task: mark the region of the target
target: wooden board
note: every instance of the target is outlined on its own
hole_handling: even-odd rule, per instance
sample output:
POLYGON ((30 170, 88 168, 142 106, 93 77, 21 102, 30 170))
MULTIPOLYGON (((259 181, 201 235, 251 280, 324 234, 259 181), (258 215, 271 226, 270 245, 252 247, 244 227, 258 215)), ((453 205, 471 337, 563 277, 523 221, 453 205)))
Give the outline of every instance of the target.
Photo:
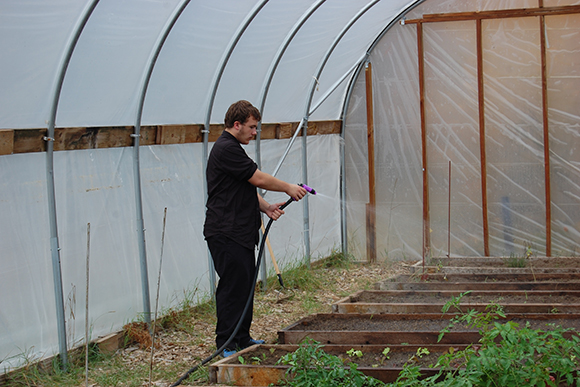
MULTIPOLYGON (((135 131, 133 126, 117 126, 113 127, 79 127, 55 128, 54 151, 88 149, 132 146, 134 142, 131 136, 135 131)), ((183 125, 164 125, 142 126, 140 130, 140 145, 173 144, 194 143, 203 141, 204 124, 185 124, 183 125)), ((17 153, 41 152, 46 150, 46 127, 36 129, 6 129, 0 130, 0 155, 17 153)), ((261 139, 278 139, 291 138, 299 122, 290 123, 266 123, 262 124, 261 139)), ((342 121, 338 120, 330 121, 314 121, 308 123, 308 135, 340 134, 342 129, 342 121)), ((220 136, 224 129, 224 124, 211 124, 208 136, 209 142, 214 142, 220 136)))
POLYGON ((375 290, 455 290, 459 291, 476 290, 576 290, 580 289, 580 280, 573 282, 452 282, 448 281, 432 282, 395 282, 385 281, 379 282, 374 285, 375 290))
MULTIPOLYGON (((261 386, 278 385, 279 381, 284 379, 289 366, 282 365, 240 364, 238 356, 248 357, 262 349, 281 349, 285 351, 294 352, 300 346, 296 345, 256 345, 245 349, 233 356, 217 361, 209 366, 209 374, 210 382, 227 385, 246 386, 261 386)), ((327 353, 337 356, 343 355, 351 349, 359 350, 364 354, 380 353, 385 349, 385 345, 325 345, 322 349, 327 353)), ((391 355, 396 353, 411 358, 417 352, 418 348, 425 348, 437 356, 449 351, 450 345, 429 345, 425 346, 409 345, 395 345, 389 347, 391 355)), ((402 367, 373 367, 359 366, 357 369, 366 375, 371 376, 386 383, 394 382, 402 369, 402 367)), ((435 369, 425 367, 420 369, 423 376, 434 375, 435 369)), ((454 350, 466 348, 464 345, 454 346, 454 350)))
POLYGON ((402 274, 385 280, 384 283, 393 282, 412 282, 416 283, 425 282, 459 282, 463 283, 478 282, 490 283, 497 282, 530 282, 534 283, 545 282, 563 282, 580 281, 580 273, 527 273, 522 274, 504 273, 490 273, 483 271, 474 274, 468 273, 458 273, 454 274, 440 273, 430 273, 424 276, 419 273, 415 274, 402 274))
MULTIPOLYGON (((356 313, 350 314, 334 314, 316 314, 305 317, 278 332, 278 342, 285 344, 298 344, 308 337, 324 344, 436 344, 440 330, 447 326, 449 321, 455 315, 449 314, 433 313, 367 314, 356 313)), ((578 327, 580 323, 580 314, 546 313, 537 313, 523 314, 512 313, 506 315, 506 319, 499 319, 498 322, 513 321, 522 323, 528 321, 544 329, 548 324, 552 323, 568 328, 578 327)), ((481 338, 477 329, 462 329, 447 333, 443 338, 441 344, 467 344, 476 342, 481 338)))

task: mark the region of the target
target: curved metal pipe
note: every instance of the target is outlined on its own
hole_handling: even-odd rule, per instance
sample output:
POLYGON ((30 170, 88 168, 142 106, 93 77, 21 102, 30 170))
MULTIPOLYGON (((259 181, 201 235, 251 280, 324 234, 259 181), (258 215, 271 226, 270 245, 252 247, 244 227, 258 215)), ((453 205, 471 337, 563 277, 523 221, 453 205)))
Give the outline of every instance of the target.
POLYGON ((142 293, 145 322, 149 325, 151 324, 151 311, 146 249, 142 197, 139 150, 140 146, 140 134, 142 115, 145 97, 152 73, 160 52, 166 40, 168 35, 190 1, 191 0, 182 0, 164 26, 161 33, 155 43, 147 62, 148 64, 142 77, 141 88, 139 94, 139 101, 135 119, 134 134, 130 135, 134 138, 133 153, 133 162, 137 225, 139 253, 141 272, 142 293))
POLYGON ((100 0, 92 0, 85 8, 82 12, 81 16, 74 28, 73 34, 70 38, 66 45, 66 51, 59 66, 59 70, 53 93, 50 115, 48 121, 47 136, 43 137, 47 144, 47 163, 46 163, 48 204, 50 228, 50 242, 56 307, 59 347, 59 352, 63 367, 66 369, 68 362, 67 353, 66 330, 64 307, 64 299, 62 283, 62 275, 60 259, 60 250, 58 236, 54 175, 54 153, 55 121, 60 97, 67 69, 74 50, 82 32, 99 1, 100 0))
MULTIPOLYGON (((345 119, 352 94, 357 80, 361 72, 364 68, 369 56, 387 32, 404 17, 404 15, 425 1, 426 0, 419 0, 408 6, 395 17, 377 36, 367 50, 357 69, 351 78, 347 88, 340 118, 342 122, 341 138, 345 140, 345 119)), ((346 211, 346 183, 345 154, 344 141, 341 142, 341 147, 341 220, 342 251, 344 255, 348 254, 347 218, 346 211)))
MULTIPOLYGON (((307 129, 310 107, 319 77, 330 56, 340 41, 356 21, 361 17, 380 0, 374 0, 370 2, 355 15, 343 28, 334 40, 326 52, 317 69, 312 78, 310 88, 305 105, 303 123, 302 145, 303 172, 303 180, 304 184, 308 184, 307 167, 307 129)), ((310 259, 310 250, 309 221, 308 197, 304 197, 304 230, 305 252, 308 262, 310 259)))
MULTIPOLYGON (((364 56, 361 60, 356 62, 354 66, 353 66, 338 80, 335 83, 320 99, 308 114, 312 114, 330 95, 349 75, 356 67, 360 65, 360 61, 364 59, 364 56)), ((274 176, 276 176, 291 148, 303 124, 304 120, 303 118, 297 127, 297 129, 294 134, 286 148, 286 149, 279 161, 272 174, 274 176)))
MULTIPOLYGON (((222 56, 218 65, 212 81, 212 87, 209 98, 203 132, 203 143, 202 162, 203 174, 206 174, 208 155, 208 137, 210 129, 210 124, 211 114, 217 91, 223 73, 231 55, 239 40, 251 22, 269 0, 263 0, 256 4, 238 28, 230 41, 226 50, 222 56)), ((208 263, 212 296, 215 295, 215 270, 211 254, 208 249, 208 263)), ((203 178, 204 190, 204 196, 206 202, 207 200, 208 191, 207 186, 207 179, 203 178)))
MULTIPOLYGON (((270 65, 263 83, 258 103, 258 107, 263 117, 263 113, 268 92, 275 73, 283 55, 291 42, 295 36, 309 18, 326 0, 318 0, 305 12, 288 33, 279 47, 270 65)), ((259 169, 261 166, 261 154, 260 150, 261 130, 261 120, 258 125, 256 140, 256 156, 259 169)), ((278 166, 273 175, 274 177, 280 167, 278 166)), ((288 148, 281 161, 283 161, 289 149, 288 148)))

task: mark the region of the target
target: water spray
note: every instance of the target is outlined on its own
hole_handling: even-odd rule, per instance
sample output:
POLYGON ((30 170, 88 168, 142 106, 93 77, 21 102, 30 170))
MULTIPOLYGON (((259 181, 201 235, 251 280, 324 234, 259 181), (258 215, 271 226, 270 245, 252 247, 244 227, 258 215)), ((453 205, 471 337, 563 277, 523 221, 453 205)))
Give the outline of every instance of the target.
MULTIPOLYGON (((258 259, 256 265, 256 269, 252 287, 248 299, 238 322, 233 332, 226 342, 211 355, 205 359, 199 364, 193 367, 180 377, 181 378, 169 387, 174 387, 178 386, 200 367, 206 364, 219 355, 231 342, 239 330, 253 298, 259 272, 265 242, 268 233, 274 219, 269 219, 261 240, 258 255, 258 259)), ((316 195, 316 191, 312 188, 304 184, 297 184, 303 188, 312 195, 316 195)), ((290 197, 284 204, 279 207, 280 211, 296 200, 290 197)))

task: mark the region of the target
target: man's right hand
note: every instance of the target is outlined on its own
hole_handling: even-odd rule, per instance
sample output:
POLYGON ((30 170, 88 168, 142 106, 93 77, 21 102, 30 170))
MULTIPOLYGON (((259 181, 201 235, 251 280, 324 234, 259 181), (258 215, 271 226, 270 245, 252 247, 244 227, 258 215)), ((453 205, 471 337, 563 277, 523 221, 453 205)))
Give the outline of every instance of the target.
POLYGON ((289 187, 285 192, 291 197, 295 200, 298 201, 304 197, 307 193, 306 188, 305 190, 302 186, 295 184, 289 184, 289 187))

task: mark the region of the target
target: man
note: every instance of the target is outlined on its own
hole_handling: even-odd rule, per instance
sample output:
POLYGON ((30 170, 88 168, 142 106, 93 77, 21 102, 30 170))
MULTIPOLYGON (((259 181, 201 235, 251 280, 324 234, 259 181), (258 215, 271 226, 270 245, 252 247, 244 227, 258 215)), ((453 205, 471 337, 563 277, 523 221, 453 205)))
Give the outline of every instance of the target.
MULTIPOLYGON (((248 144, 256 135, 258 122, 261 118, 260 111, 249 102, 242 100, 231 105, 225 116, 225 130, 215 143, 208 158, 207 174, 208 197, 204 233, 216 270, 220 278, 216 293, 217 322, 216 331, 216 344, 219 349, 225 344, 233 332, 241 316, 252 289, 255 272, 255 247, 259 240, 259 229, 261 225, 260 211, 275 221, 285 212, 279 208, 283 203, 270 204, 258 194, 256 187, 272 191, 284 192, 296 200, 303 198, 308 192, 299 185, 287 183, 259 170, 256 164, 245 152, 240 144, 248 144)), ((221 355, 225 357, 232 355, 238 350, 263 341, 251 339, 250 333, 253 305, 253 300, 237 334, 221 355)))

